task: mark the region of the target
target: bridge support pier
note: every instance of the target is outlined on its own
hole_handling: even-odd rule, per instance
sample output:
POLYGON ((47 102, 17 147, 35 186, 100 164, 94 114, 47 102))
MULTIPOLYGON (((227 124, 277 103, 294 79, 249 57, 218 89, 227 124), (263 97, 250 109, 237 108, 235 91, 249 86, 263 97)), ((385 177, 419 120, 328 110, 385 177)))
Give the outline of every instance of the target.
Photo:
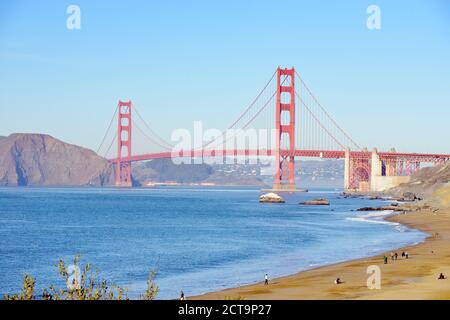
POLYGON ((118 148, 115 185, 122 187, 132 187, 131 168, 131 161, 123 161, 122 158, 124 155, 129 158, 131 155, 132 120, 131 115, 132 104, 131 100, 127 102, 118 101, 118 133, 117 131, 118 148))
POLYGON ((282 69, 278 66, 277 73, 276 111, 276 127, 277 133, 275 152, 275 157, 276 169, 273 187, 273 191, 297 191, 295 180, 295 69, 282 69), (289 114, 289 122, 283 123, 282 120, 285 113, 289 114))
POLYGON ((348 148, 347 147, 345 151, 344 166, 344 190, 347 191, 350 189, 350 149, 348 148))
POLYGON ((410 180, 410 176, 397 176, 397 158, 389 158, 382 160, 376 148, 372 151, 371 166, 370 191, 377 192, 382 191, 398 186, 399 184, 408 182, 410 180))

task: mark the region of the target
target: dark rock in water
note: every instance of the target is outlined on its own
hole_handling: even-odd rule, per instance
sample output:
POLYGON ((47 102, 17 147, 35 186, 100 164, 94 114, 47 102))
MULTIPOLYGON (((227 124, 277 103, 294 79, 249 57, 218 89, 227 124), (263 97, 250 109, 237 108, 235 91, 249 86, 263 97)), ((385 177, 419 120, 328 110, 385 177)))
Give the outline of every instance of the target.
POLYGON ((381 211, 385 210, 381 207, 364 207, 357 209, 357 211, 381 211))
POLYGON ((346 192, 342 192, 340 195, 341 197, 345 199, 350 198, 365 198, 366 196, 366 195, 359 193, 346 192))
POLYGON ((110 185, 114 184, 114 167, 105 159, 99 156, 93 151, 74 145, 65 143, 48 135, 42 134, 14 134, 0 139, 0 185, 13 186, 81 186, 88 185, 95 186, 110 185))
POLYGON ((398 206, 383 206, 381 207, 365 207, 357 209, 357 211, 388 211, 386 210, 395 211, 402 211, 400 212, 408 211, 412 211, 410 210, 412 209, 398 206))
POLYGON ((329 200, 321 198, 319 199, 314 199, 305 201, 300 203, 300 204, 305 205, 328 205, 330 204, 329 200))

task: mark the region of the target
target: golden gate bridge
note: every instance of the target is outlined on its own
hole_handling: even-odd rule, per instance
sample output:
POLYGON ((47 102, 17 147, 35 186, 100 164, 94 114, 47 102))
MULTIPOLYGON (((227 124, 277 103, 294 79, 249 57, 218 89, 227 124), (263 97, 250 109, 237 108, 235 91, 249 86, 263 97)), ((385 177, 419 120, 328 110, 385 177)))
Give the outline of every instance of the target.
POLYGON ((269 80, 255 98, 225 131, 198 147, 179 149, 156 133, 149 124, 145 121, 131 101, 119 101, 114 114, 97 152, 106 147, 104 154, 115 167, 115 185, 123 187, 132 187, 132 162, 169 158, 194 158, 259 157, 273 157, 276 165, 273 186, 273 191, 297 191, 295 176, 295 159, 305 157, 328 159, 345 159, 344 190, 379 191, 408 181, 410 175, 426 163, 433 165, 449 162, 450 154, 401 153, 391 150, 387 152, 369 151, 360 147, 350 135, 338 124, 317 99, 295 68, 285 69, 278 67, 269 80), (249 142, 239 145, 234 141, 246 133, 249 128, 257 128, 275 131, 275 143, 268 148, 268 144, 256 145, 249 142), (144 144, 152 147, 153 151, 133 153, 132 145, 137 132, 143 138, 144 144), (109 144, 104 144, 111 131, 115 119, 117 124, 114 136, 109 144), (115 156, 107 157, 114 145, 116 145, 115 156))

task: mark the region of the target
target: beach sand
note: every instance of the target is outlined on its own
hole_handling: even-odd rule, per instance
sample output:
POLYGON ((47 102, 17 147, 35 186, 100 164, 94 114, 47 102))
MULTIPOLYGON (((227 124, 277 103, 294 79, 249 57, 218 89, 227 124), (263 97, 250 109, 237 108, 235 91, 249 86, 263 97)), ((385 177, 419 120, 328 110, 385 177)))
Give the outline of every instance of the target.
POLYGON ((398 261, 391 261, 390 252, 385 252, 389 259, 388 264, 383 264, 383 255, 340 263, 309 270, 290 276, 274 279, 266 286, 261 283, 206 294, 189 299, 231 299, 242 298, 246 300, 259 299, 450 299, 450 208, 441 209, 436 212, 426 209, 393 216, 388 219, 426 232, 430 235, 425 241, 417 245, 403 248, 396 250, 399 255, 398 261), (369 289, 366 284, 369 276, 366 268, 371 265, 378 265, 381 270, 381 289, 369 289), (409 259, 405 259, 400 256, 403 251, 409 252, 409 259), (442 272, 449 279, 437 280, 438 275, 442 272), (339 277, 344 283, 338 285, 334 284, 334 280, 339 277))

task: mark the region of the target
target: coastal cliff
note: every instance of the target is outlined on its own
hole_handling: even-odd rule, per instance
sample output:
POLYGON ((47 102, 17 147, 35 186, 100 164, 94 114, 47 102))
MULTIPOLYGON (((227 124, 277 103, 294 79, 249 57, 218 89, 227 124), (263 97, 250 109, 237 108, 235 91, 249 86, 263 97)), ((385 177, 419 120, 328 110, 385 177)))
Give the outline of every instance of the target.
POLYGON ((107 160, 99 156, 93 151, 74 145, 66 143, 45 134, 25 134, 17 133, 9 136, 0 138, 0 185, 9 186, 82 186, 86 185, 97 186, 108 185, 114 183, 114 170, 107 160))
POLYGON ((422 168, 412 175, 411 180, 407 183, 402 184, 387 191, 388 194, 396 196, 401 196, 407 193, 411 193, 420 198, 424 198, 428 202, 440 206, 450 206, 450 163, 430 167, 422 168))

